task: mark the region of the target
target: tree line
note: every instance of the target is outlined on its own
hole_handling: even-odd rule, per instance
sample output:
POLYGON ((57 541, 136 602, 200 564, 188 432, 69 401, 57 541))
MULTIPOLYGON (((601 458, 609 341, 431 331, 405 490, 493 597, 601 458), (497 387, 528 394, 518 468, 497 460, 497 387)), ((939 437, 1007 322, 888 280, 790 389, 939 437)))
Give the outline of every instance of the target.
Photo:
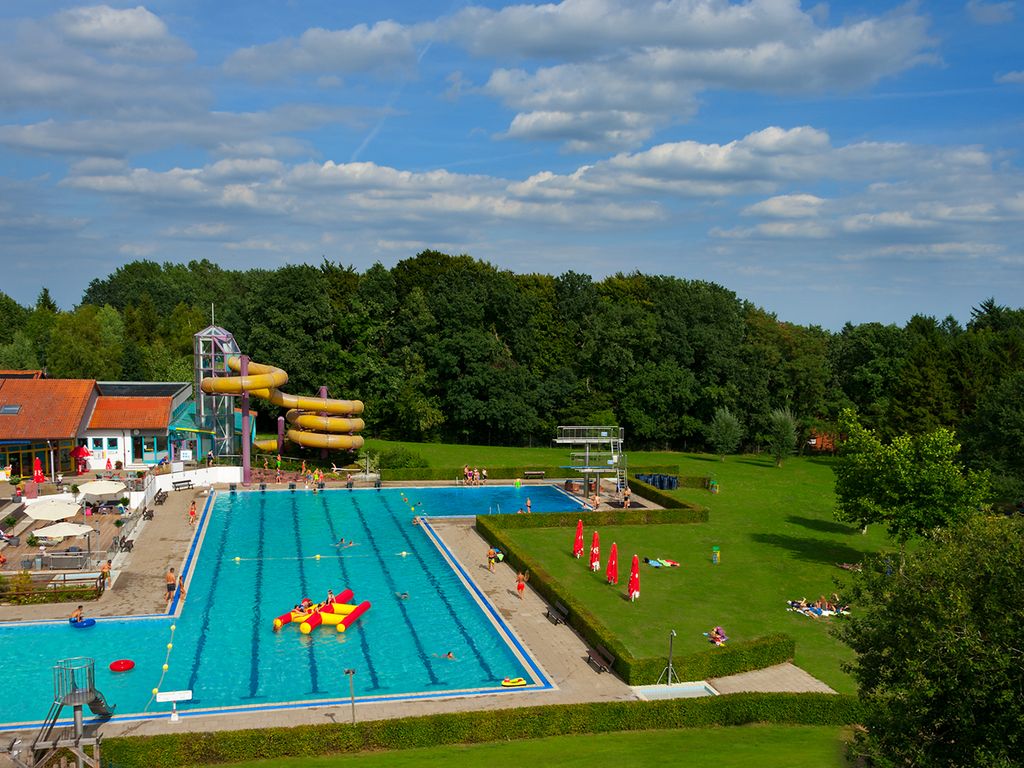
POLYGON ((210 324, 210 307, 251 358, 287 369, 292 392, 312 392, 323 383, 335 395, 365 400, 369 434, 399 439, 519 445, 548 443, 558 424, 595 423, 623 425, 630 447, 702 450, 712 447, 713 422, 725 412, 738 425, 738 450, 760 450, 771 443, 781 409, 796 419, 800 446, 813 434, 835 434, 840 412, 853 408, 863 425, 885 439, 947 428, 957 433, 969 465, 990 469, 1004 493, 1021 493, 1024 434, 1024 311, 983 301, 964 327, 952 318, 914 317, 903 327, 878 323, 848 324, 838 332, 786 322, 714 283, 633 272, 599 280, 573 271, 561 275, 517 274, 467 256, 425 251, 388 269, 377 263, 363 272, 328 261, 273 269, 225 270, 206 260, 180 264, 136 261, 90 283, 74 311, 60 311, 45 288, 32 308, 0 293, 0 368, 45 368, 51 376, 133 380, 191 380, 192 334, 210 324))

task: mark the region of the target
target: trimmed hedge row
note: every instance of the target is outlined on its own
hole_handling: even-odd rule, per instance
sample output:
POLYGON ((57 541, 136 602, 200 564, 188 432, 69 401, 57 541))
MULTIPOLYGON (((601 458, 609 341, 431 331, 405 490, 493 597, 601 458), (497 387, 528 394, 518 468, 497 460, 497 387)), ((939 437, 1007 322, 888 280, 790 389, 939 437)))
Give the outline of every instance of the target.
POLYGON ((851 725, 862 720, 862 708, 855 696, 812 693, 739 693, 707 698, 642 701, 595 702, 500 710, 459 712, 350 724, 332 724, 136 737, 106 738, 103 742, 104 763, 122 768, 180 768, 257 759, 310 756, 527 739, 592 733, 744 725, 754 723, 835 726, 851 725))
MULTIPOLYGON (((603 645, 616 657, 612 669, 630 685, 655 684, 664 668, 665 657, 635 658, 608 627, 536 561, 518 551, 506 532, 527 527, 553 527, 555 518, 562 520, 561 526, 570 529, 577 519, 583 518, 586 525, 610 524, 600 519, 604 512, 589 512, 580 514, 525 516, 520 515, 480 516, 476 517, 476 528, 488 542, 498 546, 504 552, 504 560, 518 571, 530 570, 530 586, 551 605, 559 601, 568 608, 568 623, 592 646, 603 645)), ((773 634, 747 641, 732 641, 729 645, 674 659, 673 666, 682 679, 695 680, 717 677, 763 668, 793 659, 796 641, 784 634, 773 634)), ((647 510, 627 511, 625 515, 641 513, 652 516, 658 513, 666 515, 695 513, 688 508, 679 510, 647 510)), ((622 519, 616 524, 643 523, 639 516, 631 520, 622 519)), ((701 510, 706 521, 706 510, 701 510)))
POLYGON ((679 506, 673 509, 604 509, 597 511, 582 510, 525 515, 493 515, 479 516, 489 519, 497 517, 501 518, 501 527, 508 529, 564 527, 576 524, 581 518, 586 526, 611 525, 679 524, 708 522, 708 509, 684 502, 677 502, 679 506))
MULTIPOLYGON (((408 467, 406 468, 385 468, 381 470, 382 479, 388 481, 435 480, 453 481, 463 477, 463 467, 442 468, 428 467, 408 467)), ((488 467, 488 480, 524 478, 525 472, 543 471, 546 479, 573 478, 582 477, 582 473, 559 466, 531 466, 502 466, 488 467)), ((633 468, 629 472, 679 475, 679 465, 653 465, 633 468)))
MULTIPOLYGON (((632 489, 640 496, 666 508, 677 508, 684 504, 682 501, 662 491, 647 483, 640 480, 631 473, 629 477, 629 483, 632 489)), ((691 478, 680 478, 680 484, 686 487, 692 487, 694 486, 684 485, 682 481, 693 479, 691 478)))

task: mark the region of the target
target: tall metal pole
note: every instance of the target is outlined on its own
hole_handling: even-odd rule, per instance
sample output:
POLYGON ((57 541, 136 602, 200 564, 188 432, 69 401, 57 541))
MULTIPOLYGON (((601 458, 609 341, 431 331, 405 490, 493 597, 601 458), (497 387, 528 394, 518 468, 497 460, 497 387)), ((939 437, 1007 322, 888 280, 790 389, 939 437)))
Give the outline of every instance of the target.
MULTIPOLYGON (((250 439, 251 435, 249 394, 247 390, 243 390, 241 399, 242 417, 242 426, 241 447, 243 475, 242 480, 243 485, 247 486, 251 484, 252 477, 251 466, 251 448, 250 439)), ((249 360, 248 356, 241 355, 240 373, 243 378, 248 376, 248 368, 249 360)), ((233 419, 233 413, 229 416, 233 419)))
POLYGON ((356 721, 354 691, 354 679, 355 669, 351 668, 348 668, 343 671, 349 677, 350 683, 351 711, 351 721, 354 726, 356 721))
POLYGON ((676 633, 674 629, 670 630, 668 664, 668 679, 667 684, 671 686, 674 673, 673 663, 672 661, 673 655, 673 643, 676 633))

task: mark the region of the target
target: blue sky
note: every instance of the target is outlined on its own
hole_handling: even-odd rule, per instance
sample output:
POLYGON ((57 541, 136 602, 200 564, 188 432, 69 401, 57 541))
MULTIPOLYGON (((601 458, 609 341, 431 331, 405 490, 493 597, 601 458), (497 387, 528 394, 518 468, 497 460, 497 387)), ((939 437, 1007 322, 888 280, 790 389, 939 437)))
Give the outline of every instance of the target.
POLYGON ((968 320, 971 308, 987 298, 1018 308, 1024 280, 1024 1, 798 3, 794 0, 570 0, 549 4, 223 0, 156 0, 143 5, 98 5, 10 0, 0 6, 0 290, 28 305, 45 285, 63 308, 73 307, 87 282, 135 259, 178 262, 205 257, 227 268, 271 268, 290 263, 393 264, 426 248, 471 255, 516 272, 608 274, 632 270, 715 281, 785 320, 837 329, 845 322, 904 322, 915 313, 968 320))

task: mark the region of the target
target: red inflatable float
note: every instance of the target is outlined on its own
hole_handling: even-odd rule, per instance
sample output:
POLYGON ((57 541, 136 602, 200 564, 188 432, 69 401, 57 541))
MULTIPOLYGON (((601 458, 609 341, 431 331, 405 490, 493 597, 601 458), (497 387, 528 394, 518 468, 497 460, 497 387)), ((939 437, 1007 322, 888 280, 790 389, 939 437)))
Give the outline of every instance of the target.
POLYGON ((109 668, 115 672, 121 672, 131 670, 135 665, 134 661, 127 659, 119 659, 110 663, 109 668))

